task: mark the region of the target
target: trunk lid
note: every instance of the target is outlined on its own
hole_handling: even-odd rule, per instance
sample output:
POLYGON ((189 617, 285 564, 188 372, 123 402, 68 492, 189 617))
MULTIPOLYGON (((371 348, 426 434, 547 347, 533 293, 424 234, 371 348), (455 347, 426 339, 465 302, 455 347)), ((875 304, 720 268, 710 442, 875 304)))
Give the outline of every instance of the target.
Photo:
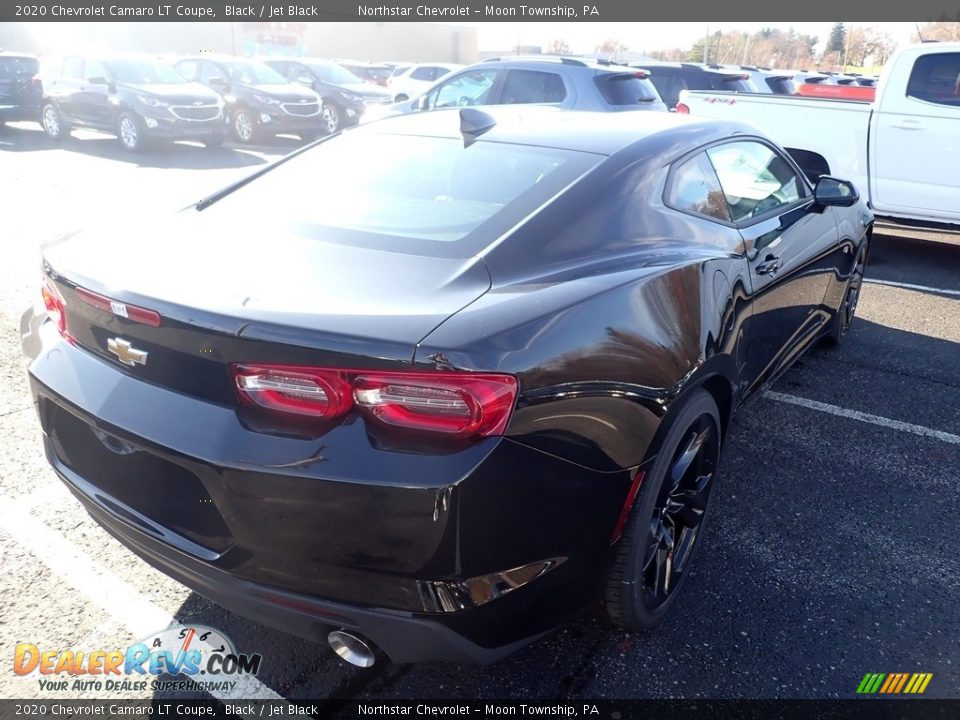
POLYGON ((82 233, 46 247, 44 257, 66 302, 68 331, 76 343, 143 379, 220 402, 235 401, 227 367, 232 362, 263 362, 363 368, 408 366, 417 343, 436 326, 490 289, 490 277, 479 259, 427 257, 344 244, 273 217, 254 224, 231 222, 190 209, 134 235, 127 230, 82 233), (103 308, 84 300, 77 286, 127 306, 154 310, 162 317, 157 327, 123 316, 123 310, 103 308), (123 341, 147 355, 144 364, 124 365, 109 341, 123 341))

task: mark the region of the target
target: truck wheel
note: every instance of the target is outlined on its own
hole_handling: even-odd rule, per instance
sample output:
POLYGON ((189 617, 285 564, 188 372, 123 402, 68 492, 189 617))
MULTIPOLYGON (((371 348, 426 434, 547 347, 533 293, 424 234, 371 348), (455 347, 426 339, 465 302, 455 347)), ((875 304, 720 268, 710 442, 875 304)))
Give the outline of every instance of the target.
POLYGON ((622 537, 616 560, 606 588, 606 608, 611 621, 626 629, 636 631, 649 629, 660 623, 675 600, 690 571, 690 562, 701 537, 712 488, 716 483, 721 447, 721 428, 718 409, 711 395, 705 389, 697 389, 688 397, 670 422, 663 444, 642 483, 622 537))

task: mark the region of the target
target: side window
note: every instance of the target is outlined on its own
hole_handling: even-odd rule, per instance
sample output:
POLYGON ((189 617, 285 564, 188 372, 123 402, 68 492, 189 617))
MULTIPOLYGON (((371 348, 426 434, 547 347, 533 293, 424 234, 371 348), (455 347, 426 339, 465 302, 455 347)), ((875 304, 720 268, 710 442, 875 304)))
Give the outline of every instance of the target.
POLYGON ((730 218, 735 222, 751 219, 790 205, 806 195, 803 183, 783 157, 767 145, 754 141, 738 141, 708 148, 707 153, 722 187, 730 212, 730 218))
POLYGON ((497 70, 480 70, 460 74, 452 78, 430 92, 427 104, 428 108, 462 107, 489 104, 490 94, 498 74, 497 70))
POLYGON ((671 207, 680 211, 730 222, 730 214, 724 194, 716 174, 705 153, 702 152, 675 168, 665 202, 671 207))
POLYGON ((425 66, 416 68, 410 75, 410 78, 416 80, 431 81, 437 78, 436 68, 425 66))
POLYGON ((313 83, 313 78, 307 67, 298 63, 287 63, 286 72, 283 73, 286 77, 296 82, 311 84, 313 83))
POLYGON ((180 75, 186 79, 192 81, 197 80, 198 62, 194 60, 185 60, 177 64, 176 68, 180 75))
POLYGON ((907 96, 928 102, 956 107, 960 105, 960 53, 936 53, 920 57, 914 64, 907 86, 907 96))
POLYGON ((221 70, 220 65, 207 61, 201 64, 200 71, 200 78, 202 82, 209 83, 213 81, 217 81, 226 82, 227 78, 223 70, 221 70))
POLYGON ((559 103, 565 99, 567 93, 561 76, 556 73, 548 72, 524 70, 510 70, 507 75, 501 95, 500 104, 559 103))
POLYGON ((65 77, 78 79, 82 78, 84 62, 82 58, 77 56, 71 56, 64 59, 62 69, 62 73, 65 77))
POLYGON ((84 65, 83 79, 88 82, 94 79, 107 79, 108 75, 106 68, 99 60, 93 59, 88 59, 84 65))

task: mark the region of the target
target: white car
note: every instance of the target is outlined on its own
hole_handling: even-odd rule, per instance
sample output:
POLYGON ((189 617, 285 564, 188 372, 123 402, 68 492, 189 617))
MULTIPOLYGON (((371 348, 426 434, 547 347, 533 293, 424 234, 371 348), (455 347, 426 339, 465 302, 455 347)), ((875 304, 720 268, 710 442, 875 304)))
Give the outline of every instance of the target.
POLYGON ((417 96, 429 88, 437 81, 450 73, 463 67, 464 65, 440 63, 432 63, 430 64, 418 64, 410 66, 401 73, 393 75, 387 82, 387 89, 393 96, 395 102, 400 102, 417 96))

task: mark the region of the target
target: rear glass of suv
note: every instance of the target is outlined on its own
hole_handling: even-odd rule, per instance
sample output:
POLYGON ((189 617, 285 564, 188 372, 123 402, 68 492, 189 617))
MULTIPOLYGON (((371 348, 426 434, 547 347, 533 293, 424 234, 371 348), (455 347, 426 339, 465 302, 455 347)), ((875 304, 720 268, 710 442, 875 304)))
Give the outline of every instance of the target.
POLYGON ((722 91, 753 93, 758 92, 748 76, 736 74, 730 75, 719 73, 709 73, 712 89, 722 91))
POLYGON ((795 94, 796 90, 795 84, 792 78, 787 76, 766 76, 766 82, 771 91, 776 94, 784 94, 791 95, 795 94))
POLYGON ((621 106, 655 103, 661 100, 660 96, 652 82, 648 78, 647 73, 610 73, 599 75, 594 79, 603 98, 612 105, 621 106))
POLYGON ((37 74, 39 70, 39 63, 37 59, 29 57, 9 56, 0 56, 0 78, 10 79, 26 75, 31 76, 37 74))

